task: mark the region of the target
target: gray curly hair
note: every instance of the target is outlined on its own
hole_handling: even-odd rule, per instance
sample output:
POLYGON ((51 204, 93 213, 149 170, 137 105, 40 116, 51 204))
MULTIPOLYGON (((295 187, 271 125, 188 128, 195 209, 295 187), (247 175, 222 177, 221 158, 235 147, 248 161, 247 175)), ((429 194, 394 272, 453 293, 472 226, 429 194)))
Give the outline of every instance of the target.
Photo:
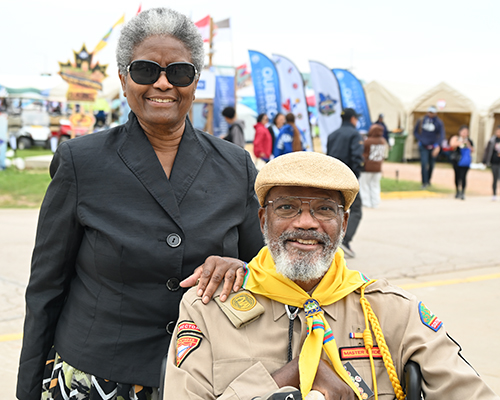
POLYGON ((134 49, 148 38, 155 35, 172 36, 181 41, 191 53, 191 61, 195 66, 199 74, 203 70, 204 60, 203 40, 198 30, 192 21, 184 15, 174 10, 167 8, 151 8, 140 13, 123 26, 117 46, 116 51, 116 58, 119 71, 123 76, 127 76, 127 66, 131 63, 134 49))

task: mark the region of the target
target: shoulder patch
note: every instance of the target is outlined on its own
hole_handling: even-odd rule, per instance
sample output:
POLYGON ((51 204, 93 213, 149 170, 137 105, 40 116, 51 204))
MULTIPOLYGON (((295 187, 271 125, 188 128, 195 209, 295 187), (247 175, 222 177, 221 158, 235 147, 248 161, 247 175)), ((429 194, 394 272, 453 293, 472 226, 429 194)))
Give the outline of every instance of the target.
POLYGON ((244 290, 242 290, 236 293, 231 293, 225 302, 221 302, 219 296, 214 296, 214 300, 222 311, 236 328, 238 329, 252 322, 258 318, 264 313, 264 309, 251 292, 244 290))
POLYGON ((197 334, 202 335, 202 332, 194 322, 194 321, 187 320, 183 320, 178 323, 177 331, 177 337, 179 337, 185 334, 189 333, 193 333, 197 334))
POLYGON ((230 301, 231 307, 238 311, 248 311, 254 308, 257 302, 254 296, 249 292, 245 291, 236 294, 230 301))
POLYGON ((191 353, 200 346, 202 339, 201 337, 193 335, 186 334, 177 338, 176 351, 176 364, 179 368, 183 362, 187 357, 191 353))
POLYGON ((438 318, 421 302, 419 302, 418 307, 419 314, 421 319, 422 323, 431 329, 436 332, 440 329, 442 325, 442 321, 438 318))

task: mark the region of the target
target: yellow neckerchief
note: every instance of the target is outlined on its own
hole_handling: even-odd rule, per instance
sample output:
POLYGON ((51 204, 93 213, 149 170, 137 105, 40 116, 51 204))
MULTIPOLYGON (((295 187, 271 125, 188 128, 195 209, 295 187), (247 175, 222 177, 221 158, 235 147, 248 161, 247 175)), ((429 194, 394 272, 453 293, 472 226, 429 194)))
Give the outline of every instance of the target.
POLYGON ((349 377, 341 362, 335 339, 327 321, 324 316, 321 307, 332 304, 348 295, 369 281, 358 271, 352 271, 347 268, 342 250, 340 249, 336 252, 332 265, 317 286, 311 296, 295 283, 276 272, 274 260, 266 246, 259 253, 248 265, 248 270, 245 276, 243 287, 248 290, 284 304, 305 309, 308 332, 299 357, 299 370, 301 391, 303 399, 311 390, 319 364, 322 350, 327 354, 337 374, 353 389, 357 396, 361 400, 361 396, 357 388, 349 377))

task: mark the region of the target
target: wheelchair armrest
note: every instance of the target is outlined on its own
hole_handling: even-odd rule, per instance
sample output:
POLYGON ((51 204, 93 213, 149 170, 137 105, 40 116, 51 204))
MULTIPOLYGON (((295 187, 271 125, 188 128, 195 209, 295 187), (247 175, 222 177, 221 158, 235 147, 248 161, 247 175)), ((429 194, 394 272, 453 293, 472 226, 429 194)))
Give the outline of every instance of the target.
POLYGON ((406 400, 422 400, 422 393, 421 389, 422 383, 422 376, 420 368, 418 364, 410 360, 407 363, 404 368, 405 375, 406 391, 406 400))
POLYGON ((159 390, 159 394, 158 398, 159 400, 163 400, 164 396, 165 387, 165 379, 167 363, 167 355, 165 355, 162 361, 160 376, 159 390))

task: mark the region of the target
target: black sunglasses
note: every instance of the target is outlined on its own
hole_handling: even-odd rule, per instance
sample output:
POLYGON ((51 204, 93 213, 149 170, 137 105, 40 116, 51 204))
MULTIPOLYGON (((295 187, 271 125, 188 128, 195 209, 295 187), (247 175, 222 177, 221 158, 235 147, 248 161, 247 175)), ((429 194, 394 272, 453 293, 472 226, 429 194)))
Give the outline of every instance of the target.
POLYGON ((168 81, 173 85, 179 87, 186 87, 192 84, 197 74, 196 68, 193 64, 186 62, 175 62, 170 64, 165 67, 161 67, 158 63, 147 60, 135 60, 127 66, 127 70, 130 74, 130 76, 135 83, 143 85, 147 85, 155 83, 159 78, 162 71, 165 71, 168 81))

